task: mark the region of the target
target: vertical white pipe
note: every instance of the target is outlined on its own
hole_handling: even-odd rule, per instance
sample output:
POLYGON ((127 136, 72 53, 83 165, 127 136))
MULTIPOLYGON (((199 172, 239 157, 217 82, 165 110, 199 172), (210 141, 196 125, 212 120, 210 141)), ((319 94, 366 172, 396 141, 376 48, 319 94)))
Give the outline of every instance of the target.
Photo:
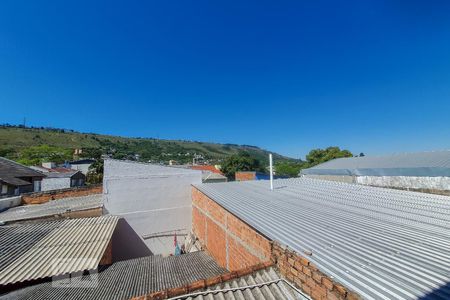
POLYGON ((272 155, 270 152, 269 157, 270 173, 270 189, 273 190, 273 162, 272 155))

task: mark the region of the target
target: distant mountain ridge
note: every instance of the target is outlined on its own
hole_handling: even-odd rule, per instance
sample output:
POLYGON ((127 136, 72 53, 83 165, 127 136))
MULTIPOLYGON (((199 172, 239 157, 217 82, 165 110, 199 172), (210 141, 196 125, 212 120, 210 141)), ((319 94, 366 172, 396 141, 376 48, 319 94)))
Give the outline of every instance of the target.
MULTIPOLYGON (((251 156, 261 160, 265 165, 268 161, 268 157, 269 151, 260 148, 256 146, 246 145, 211 143, 193 141, 175 140, 169 140, 150 138, 136 138, 77 132, 72 130, 40 127, 29 127, 6 125, 0 126, 0 156, 6 156, 13 159, 19 158, 20 152, 24 149, 35 146, 46 145, 70 149, 83 149, 85 153, 92 153, 92 150, 100 150, 102 154, 107 154, 115 158, 124 159, 134 159, 142 161, 165 162, 170 160, 174 160, 180 163, 188 163, 192 162, 193 158, 203 159, 210 163, 218 163, 227 156, 244 151, 248 152, 251 156)), ((274 159, 279 160, 283 160, 296 161, 296 160, 273 152, 274 159)))

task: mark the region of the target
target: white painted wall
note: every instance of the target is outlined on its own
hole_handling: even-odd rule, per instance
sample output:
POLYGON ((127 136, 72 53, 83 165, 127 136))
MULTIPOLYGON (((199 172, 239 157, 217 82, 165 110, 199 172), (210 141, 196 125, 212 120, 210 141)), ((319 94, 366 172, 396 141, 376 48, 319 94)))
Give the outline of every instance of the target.
POLYGON ((356 176, 356 182, 360 184, 370 185, 374 186, 391 187, 407 188, 416 189, 425 189, 446 190, 450 190, 450 177, 425 177, 403 176, 356 176))
POLYGON ((73 164, 75 165, 70 165, 70 168, 74 170, 81 171, 84 175, 88 175, 87 174, 89 170, 89 167, 93 164, 73 164))
POLYGON ((182 234, 188 233, 191 228, 191 184, 201 183, 202 171, 140 163, 107 159, 104 164, 104 178, 103 182, 104 206, 107 211, 112 214, 122 216, 150 250, 154 254, 160 254, 167 255, 173 253, 174 249, 173 242, 173 235, 176 230, 179 235, 178 239, 180 246, 184 241, 182 234))
POLYGON ((41 187, 41 191, 46 191, 55 190, 59 189, 70 188, 70 178, 43 178, 41 187))

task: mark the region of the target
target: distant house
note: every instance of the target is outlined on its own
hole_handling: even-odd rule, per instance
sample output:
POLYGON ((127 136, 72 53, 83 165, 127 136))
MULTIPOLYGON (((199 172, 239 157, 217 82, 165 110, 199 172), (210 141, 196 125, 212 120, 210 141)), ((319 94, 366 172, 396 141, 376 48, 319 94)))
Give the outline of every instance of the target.
POLYGON ((42 180, 42 191, 47 191, 74 187, 85 186, 86 176, 80 171, 62 168, 56 168, 49 172, 43 173, 47 176, 42 180))
POLYGON ((198 170, 202 171, 202 182, 204 183, 223 182, 227 182, 227 177, 223 175, 223 174, 216 166, 210 165, 192 165, 194 166, 189 167, 194 170, 198 170))
MULTIPOLYGON (((238 181, 242 181, 261 180, 266 180, 270 179, 270 175, 268 174, 263 173, 254 171, 239 171, 235 173, 235 180, 238 181)), ((274 178, 278 178, 280 177, 274 176, 274 178)))
POLYGON ((87 175, 89 168, 95 161, 96 160, 90 159, 81 159, 83 160, 72 161, 68 162, 67 167, 71 169, 80 171, 85 175, 87 175))
POLYGON ((429 152, 406 153, 383 156, 372 156, 344 158, 335 159, 301 171, 300 175, 306 177, 376 186, 397 188, 439 193, 446 193, 450 192, 450 151, 431 151, 429 152))
POLYGON ((30 168, 15 162, 2 157, 0 157, 0 196, 9 196, 18 195, 22 193, 37 191, 41 191, 41 183, 45 175, 30 168))

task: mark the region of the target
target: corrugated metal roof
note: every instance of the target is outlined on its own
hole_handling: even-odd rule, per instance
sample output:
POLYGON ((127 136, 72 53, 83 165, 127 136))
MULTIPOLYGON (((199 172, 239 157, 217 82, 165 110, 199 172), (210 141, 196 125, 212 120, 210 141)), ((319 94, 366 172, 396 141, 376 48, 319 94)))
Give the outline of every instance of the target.
POLYGON ((4 157, 0 157, 0 177, 6 176, 7 177, 44 177, 46 176, 30 168, 13 161, 5 158, 4 157))
POLYGON ((70 178, 78 173, 81 173, 82 175, 81 171, 73 170, 69 170, 71 171, 57 172, 48 172, 44 173, 47 177, 48 178, 70 178))
POLYGON ((1 176, 0 179, 0 181, 2 181, 8 184, 15 186, 22 186, 31 185, 32 183, 33 182, 26 181, 19 178, 5 176, 1 176))
POLYGON ((305 300, 310 299, 286 281, 276 272, 274 268, 268 268, 256 272, 250 275, 245 276, 223 283, 210 287, 207 290, 177 297, 171 298, 171 299, 183 300, 181 299, 192 300, 205 300, 203 299, 214 300, 216 299, 221 300, 225 299, 230 300, 240 299, 257 300, 273 299, 282 300, 292 300, 296 299, 301 300, 305 300))
POLYGON ((372 156, 341 158, 335 159, 318 165, 311 168, 302 170, 301 174, 322 175, 348 175, 371 176, 450 176, 450 151, 432 151, 428 152, 408 153, 395 154, 386 156, 372 156))
POLYGON ((42 222, 30 224, 20 224, 5 226, 0 226, 0 285, 15 283, 97 268, 99 262, 110 240, 118 219, 114 216, 105 216, 103 217, 63 220, 48 222, 42 222))
POLYGON ((73 197, 50 201, 42 204, 26 205, 11 208, 5 211, 0 213, 0 222, 9 222, 22 221, 55 216, 74 211, 79 211, 102 207, 103 205, 102 194, 94 194, 96 195, 91 195, 79 197, 73 197))
POLYGON ((90 280, 83 280, 80 286, 63 288, 53 287, 51 282, 43 283, 11 293, 5 295, 4 298, 43 300, 63 299, 67 300, 76 299, 103 299, 107 300, 124 299, 140 296, 154 292, 187 285, 199 280, 217 276, 227 272, 223 268, 219 267, 215 261, 204 252, 196 252, 177 256, 171 256, 167 257, 157 256, 152 256, 117 262, 107 267, 100 267, 98 275, 98 286, 95 288, 89 288, 90 280))
POLYGON ((323 272, 350 289, 369 299, 416 299, 431 293, 449 299, 450 292, 450 197, 380 188, 305 178, 274 180, 275 189, 270 191, 268 181, 254 181, 195 185, 203 192, 218 203, 270 239, 278 241, 299 253, 312 252, 311 256, 304 255, 323 272))

